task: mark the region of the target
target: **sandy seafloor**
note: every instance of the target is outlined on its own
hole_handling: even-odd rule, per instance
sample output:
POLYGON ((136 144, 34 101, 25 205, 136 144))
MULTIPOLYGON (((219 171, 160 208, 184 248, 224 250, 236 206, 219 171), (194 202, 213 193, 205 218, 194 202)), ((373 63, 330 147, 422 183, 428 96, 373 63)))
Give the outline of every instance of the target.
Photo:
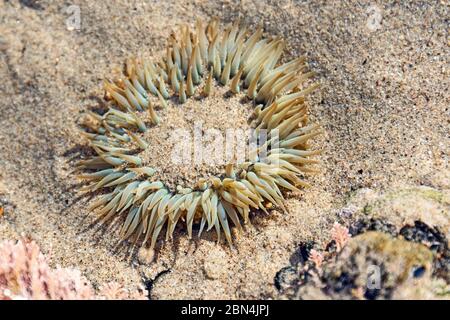
MULTIPOLYGON (((331 226, 352 195, 361 191, 377 194, 400 188, 427 186, 449 196, 449 96, 450 76, 449 24, 450 8, 447 1, 128 1, 11 1, 0 0, 0 198, 6 211, 0 218, 0 239, 16 239, 22 236, 32 237, 51 258, 52 264, 79 268, 94 285, 114 280, 131 288, 169 269, 153 283, 151 297, 156 299, 205 298, 244 299, 280 297, 273 280, 277 271, 287 265, 301 242, 312 241, 320 243, 328 240, 331 226), (228 23, 239 17, 250 25, 263 24, 267 34, 283 36, 288 42, 289 56, 306 55, 322 87, 310 97, 311 118, 324 126, 326 132, 314 145, 324 149, 320 174, 309 179, 313 187, 287 199, 288 214, 273 210, 269 216, 259 216, 252 219, 254 226, 236 238, 233 251, 224 244, 216 244, 213 233, 189 241, 183 227, 177 229, 174 242, 160 243, 152 263, 128 254, 126 249, 114 250, 118 235, 91 226, 95 218, 87 215, 87 198, 79 199, 71 159, 78 157, 87 143, 77 131, 77 122, 83 111, 100 103, 103 96, 102 81, 128 57, 141 53, 159 53, 172 29, 184 23, 193 24, 198 16, 206 20, 214 16, 228 23), (67 30, 65 7, 74 4, 81 8, 81 30, 67 30)), ((387 210, 379 215, 398 226, 418 218, 431 225, 437 225, 449 235, 449 207, 445 204, 440 210, 387 210)))

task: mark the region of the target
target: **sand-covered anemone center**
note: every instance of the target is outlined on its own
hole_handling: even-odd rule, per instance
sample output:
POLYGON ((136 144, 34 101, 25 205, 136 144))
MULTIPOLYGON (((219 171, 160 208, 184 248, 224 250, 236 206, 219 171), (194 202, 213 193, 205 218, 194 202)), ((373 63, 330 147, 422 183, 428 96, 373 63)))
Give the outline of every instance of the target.
POLYGON ((145 132, 140 136, 149 146, 139 154, 145 166, 154 168, 156 171, 152 179, 164 182, 168 188, 175 190, 177 186, 190 187, 201 178, 224 175, 226 163, 237 163, 245 160, 248 152, 248 138, 251 128, 250 122, 254 107, 254 103, 245 98, 245 94, 237 94, 231 95, 228 88, 215 83, 212 93, 206 97, 197 94, 191 97, 183 104, 177 103, 176 99, 168 101, 167 107, 157 110, 160 121, 158 125, 153 125, 145 132))

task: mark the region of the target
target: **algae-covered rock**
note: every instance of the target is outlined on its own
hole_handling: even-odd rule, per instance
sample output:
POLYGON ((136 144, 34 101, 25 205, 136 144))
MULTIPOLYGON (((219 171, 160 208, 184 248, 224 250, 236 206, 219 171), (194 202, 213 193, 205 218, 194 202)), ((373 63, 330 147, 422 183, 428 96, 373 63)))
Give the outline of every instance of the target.
POLYGON ((447 189, 439 190, 434 188, 422 186, 393 189, 383 193, 378 193, 369 189, 361 189, 351 196, 347 205, 357 208, 358 214, 362 216, 380 219, 398 226, 406 224, 414 224, 415 221, 422 221, 431 226, 439 226, 440 230, 445 234, 450 234, 450 191, 447 189))
POLYGON ((353 237, 339 254, 324 263, 322 268, 303 271, 303 280, 297 282, 295 297, 299 299, 444 299, 450 299, 450 287, 444 277, 436 277, 435 273, 436 269, 435 262, 437 253, 426 245, 410 241, 400 236, 394 236, 378 231, 367 231, 357 236, 353 237))
POLYGON ((337 257, 335 261, 326 266, 323 272, 322 278, 325 284, 324 291, 333 296, 356 296, 359 291, 366 298, 390 298, 394 290, 400 285, 410 279, 423 277, 430 273, 433 259, 433 253, 423 245, 409 242, 402 239, 396 239, 384 233, 370 231, 364 234, 354 237, 337 257))

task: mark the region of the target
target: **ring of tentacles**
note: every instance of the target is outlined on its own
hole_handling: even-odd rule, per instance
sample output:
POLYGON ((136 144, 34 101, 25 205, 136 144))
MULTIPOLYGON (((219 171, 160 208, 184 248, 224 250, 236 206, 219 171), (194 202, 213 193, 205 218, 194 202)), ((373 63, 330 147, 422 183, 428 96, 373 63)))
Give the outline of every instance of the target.
POLYGON ((84 191, 103 191, 90 206, 89 210, 96 212, 101 223, 109 222, 114 218, 120 217, 123 221, 120 232, 121 240, 139 241, 153 248, 161 232, 165 230, 166 240, 171 238, 176 226, 181 221, 185 222, 190 238, 194 224, 199 226, 199 236, 203 230, 215 228, 219 242, 222 231, 228 243, 232 244, 231 223, 241 232, 243 224, 249 223, 249 212, 261 210, 267 213, 267 208, 273 206, 284 208, 282 189, 296 191, 308 185, 304 180, 306 175, 315 171, 314 165, 318 161, 312 158, 320 151, 310 149, 309 140, 320 133, 320 126, 308 123, 305 96, 316 88, 318 84, 306 85, 314 74, 307 71, 307 64, 303 56, 284 63, 280 62, 286 43, 280 38, 265 38, 261 27, 252 32, 236 22, 222 29, 216 19, 212 19, 206 26, 198 19, 193 31, 184 25, 179 33, 172 33, 162 57, 154 60, 150 58, 131 59, 127 61, 125 74, 121 79, 105 82, 106 95, 112 101, 104 114, 87 111, 89 119, 82 132, 88 139, 96 155, 80 161, 78 166, 83 172, 78 176, 87 182, 84 191), (193 182, 191 187, 178 187, 172 191, 165 183, 154 178, 155 169, 142 161, 139 153, 149 147, 142 135, 151 126, 156 126, 160 121, 158 109, 179 107, 194 95, 207 96, 216 88, 229 85, 230 94, 245 94, 248 100, 252 102, 255 132, 265 128, 269 133, 264 146, 269 149, 264 162, 257 158, 238 164, 227 164, 222 175, 203 178, 193 182), (169 105, 172 100, 178 101, 178 106, 169 105), (275 136, 278 143, 275 149, 272 145, 275 136))

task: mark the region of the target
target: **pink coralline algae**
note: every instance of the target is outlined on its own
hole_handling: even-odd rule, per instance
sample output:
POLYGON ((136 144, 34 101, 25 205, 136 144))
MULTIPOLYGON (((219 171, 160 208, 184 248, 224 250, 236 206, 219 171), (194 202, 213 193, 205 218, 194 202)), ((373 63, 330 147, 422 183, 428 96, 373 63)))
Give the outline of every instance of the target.
POLYGON ((331 234, 332 240, 334 240, 336 245, 337 251, 339 253, 346 244, 351 237, 348 228, 345 227, 336 222, 335 222, 331 230, 331 234))
POLYGON ((98 291, 94 290, 90 282, 83 276, 79 270, 67 268, 58 268, 54 269, 49 266, 46 258, 40 250, 39 246, 33 241, 20 240, 22 241, 6 241, 0 242, 0 300, 90 300, 95 299, 99 300, 114 299, 145 299, 145 290, 136 290, 136 292, 131 292, 120 285, 116 283, 109 283, 100 287, 98 291))

